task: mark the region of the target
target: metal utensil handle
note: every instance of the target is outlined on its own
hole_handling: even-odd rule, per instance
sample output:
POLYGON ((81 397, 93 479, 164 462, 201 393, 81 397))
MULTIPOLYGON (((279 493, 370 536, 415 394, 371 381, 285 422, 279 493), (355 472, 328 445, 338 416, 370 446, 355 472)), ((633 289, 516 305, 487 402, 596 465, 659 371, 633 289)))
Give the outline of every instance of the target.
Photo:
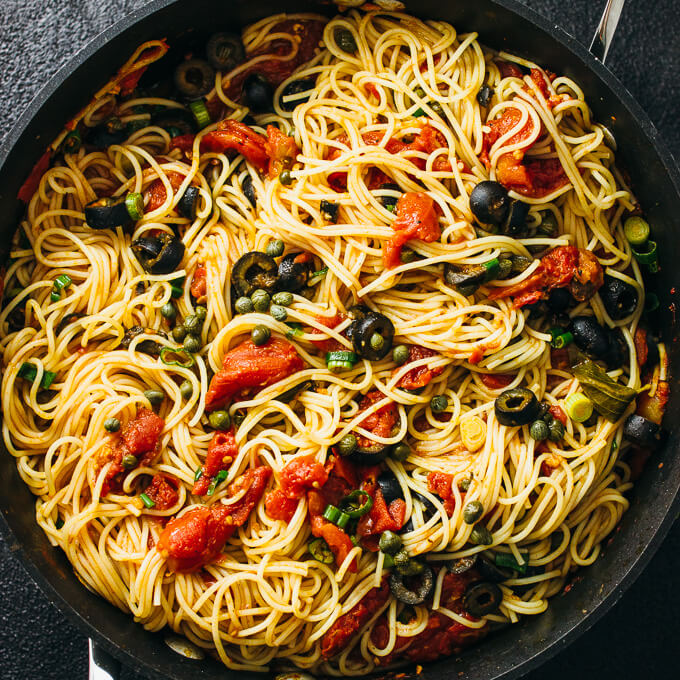
POLYGON ((120 673, 121 667, 119 662, 107 652, 95 644, 92 639, 89 639, 89 667, 88 680, 118 680, 120 673))
POLYGON ((613 39, 616 28, 618 24, 625 0, 608 0, 589 49, 592 54, 603 63, 605 60, 613 39))

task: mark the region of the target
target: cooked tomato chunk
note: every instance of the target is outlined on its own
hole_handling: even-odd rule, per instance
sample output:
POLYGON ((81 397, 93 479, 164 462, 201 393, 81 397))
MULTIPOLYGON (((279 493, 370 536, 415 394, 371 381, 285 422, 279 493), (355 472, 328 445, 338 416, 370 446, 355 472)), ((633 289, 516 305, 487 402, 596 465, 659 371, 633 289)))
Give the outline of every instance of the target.
POLYGON ((205 265, 199 265, 196 269, 192 278, 190 289, 191 294, 196 300, 198 304, 203 304, 207 298, 207 271, 205 265))
POLYGON ((206 410, 213 410, 220 407, 236 395, 256 392, 265 387, 275 383, 302 369, 304 365, 302 360, 292 345, 283 339, 271 338, 266 344, 258 346, 250 340, 246 340, 226 354, 223 360, 223 368, 215 374, 210 383, 206 398, 206 410))
POLYGON ((234 430, 232 427, 229 431, 223 432, 215 432, 209 445, 201 476, 194 484, 192 493, 196 495, 203 495, 207 493, 211 483, 217 474, 222 470, 227 470, 238 454, 238 447, 235 439, 234 430))
MULTIPOLYGON (((398 421, 398 412, 396 404, 390 401, 385 405, 366 417, 359 423, 359 427, 372 433, 377 436, 386 438, 392 436, 395 427, 398 421)), ((359 405, 359 413, 368 409, 374 404, 386 398, 379 390, 372 390, 365 395, 359 405)), ((374 444, 374 440, 361 435, 357 435, 357 442, 360 447, 369 447, 374 444)))
POLYGON ((155 509, 160 510, 166 510, 172 507, 177 503, 179 496, 177 490, 178 482, 174 477, 161 473, 157 473, 152 479, 151 483, 145 490, 146 495, 153 501, 155 509))
MULTIPOLYGON (((443 373, 444 367, 430 368, 425 364, 414 368, 405 373, 397 383, 397 387, 407 390, 415 390, 426 386, 435 377, 443 373)), ((438 353, 428 348, 416 345, 409 346, 409 353, 407 363, 411 363, 429 357, 438 356, 438 353)), ((395 372, 399 370, 395 368, 395 372)))

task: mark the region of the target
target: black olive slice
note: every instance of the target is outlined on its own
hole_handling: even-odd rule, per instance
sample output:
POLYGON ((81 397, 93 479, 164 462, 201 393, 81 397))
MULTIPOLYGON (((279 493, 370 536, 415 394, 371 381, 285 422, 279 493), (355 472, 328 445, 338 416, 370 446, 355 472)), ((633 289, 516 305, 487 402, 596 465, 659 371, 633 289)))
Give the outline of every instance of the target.
POLYGON ((597 321, 594 317, 588 316, 577 316, 572 319, 572 324, 571 329, 576 347, 585 353, 595 358, 600 358, 605 357, 608 353, 610 348, 610 344, 608 336, 605 330, 597 321))
POLYGON ((296 259, 303 254, 298 252, 286 255, 280 262, 278 266, 278 289, 283 291, 296 292, 305 287, 309 279, 312 270, 311 263, 307 262, 296 262, 296 259))
POLYGON ((130 214, 126 202, 126 196, 119 196, 117 197, 104 197, 91 202, 84 207, 85 220, 88 226, 93 229, 113 229, 120 226, 125 226, 130 224, 134 221, 130 214))
MULTIPOLYGON (((381 204, 385 207, 389 209, 393 209, 396 205, 398 201, 398 197, 390 196, 381 196, 379 200, 381 204)), ((384 183, 379 186, 379 190, 388 190, 397 192, 402 193, 402 189, 398 184, 394 183, 384 183)))
MULTIPOLYGON (((127 330, 121 342, 123 348, 128 349, 133 339, 138 336, 144 333, 167 337, 164 332, 157 330, 144 328, 140 326, 133 326, 127 330)), ((159 356, 163 346, 151 339, 147 339, 137 344, 135 350, 136 351, 155 357, 159 356)))
POLYGON ((294 110, 298 105, 309 100, 309 95, 293 99, 286 101, 285 98, 289 96, 296 95, 313 90, 316 84, 316 79, 311 78, 292 81, 285 86, 280 96, 280 108, 285 111, 290 112, 294 110))
POLYGON ((451 263, 445 263, 444 268, 444 275, 445 279, 448 284, 457 288, 462 287, 466 288, 478 287, 485 281, 488 269, 482 265, 458 265, 451 263))
POLYGON ((141 237, 131 244, 133 252, 144 269, 152 274, 168 274, 174 271, 180 263, 184 255, 185 247, 183 243, 179 238, 165 234, 151 238, 141 237))
POLYGON ((240 38, 237 34, 222 32, 211 35, 206 45, 206 56, 209 63, 214 69, 224 71, 230 71, 244 59, 244 49, 240 38))
POLYGON ((477 93, 476 97, 479 104, 483 107, 488 107, 492 97, 493 97, 494 91, 489 85, 483 85, 477 93))
POLYGON ((514 237, 519 237, 526 233, 526 220, 529 210, 529 204, 513 198, 510 203, 507 215, 503 223, 502 229, 502 233, 514 237))
POLYGON ((510 201, 507 190, 500 184, 494 181, 483 181, 475 186, 470 196, 470 208, 475 217, 483 224, 502 224, 504 221, 508 212, 510 201))
POLYGON ((604 279, 604 283, 599 292, 602 302, 610 318, 615 321, 620 320, 632 314, 635 310, 637 306, 639 297, 637 291, 634 287, 620 279, 605 274, 604 279))
POLYGON ((503 392, 496 398, 494 408, 496 417, 500 424, 507 426, 518 426, 528 424, 536 419, 540 408, 539 403, 534 393, 527 388, 517 387, 503 392))
POLYGON ((294 399, 298 394, 304 391, 312 391, 316 384, 311 380, 306 380, 290 388, 274 398, 279 402, 288 403, 294 399))
POLYGON ((339 205, 338 203, 334 203, 323 199, 320 203, 320 209, 322 217, 328 221, 332 223, 336 223, 338 215, 339 205))
POLYGON ((472 616, 479 617, 492 613, 498 610, 503 598, 502 592, 498 585, 494 583, 488 583, 482 582, 469 585, 464 594, 464 603, 467 610, 472 616))
POLYGON ((198 99, 209 93, 213 89, 215 82, 215 73, 210 64, 203 60, 194 58, 181 62, 177 67, 174 74, 174 81, 178 91, 187 99, 192 100, 198 99))
POLYGON ((406 604, 413 605, 422 604, 433 590, 434 584, 434 577, 432 569, 426 565, 422 572, 414 577, 405 577, 394 570, 390 575, 389 582, 392 595, 398 600, 406 604))
POLYGON ((251 174, 246 174, 241 184, 241 188, 244 195, 253 207, 256 207, 257 200, 252 180, 251 174))
POLYGON ((273 92, 272 87, 266 77, 258 73, 252 73, 244 80, 243 91, 246 103, 251 110, 257 113, 263 113, 271 110, 273 97, 273 92))
POLYGON ((487 581, 495 583, 501 583, 513 577, 512 571, 503 569, 497 566, 493 561, 482 555, 477 559, 477 568, 482 577, 487 581))
POLYGON ((632 414, 625 421, 623 434, 625 438, 641 447, 648 449, 655 449, 661 442, 663 438, 663 431, 661 426, 640 415, 632 414))
POLYGON ((388 469, 381 472, 377 479, 378 484, 385 501, 388 505, 394 500, 404 498, 402 489, 397 478, 392 471, 388 469))
POLYGON ((364 446, 358 445, 354 450, 347 458, 353 463, 361 465, 376 465, 385 459, 388 455, 392 448, 392 445, 385 444, 378 442, 371 442, 371 444, 364 446))
POLYGON ((353 321, 351 335, 353 346, 357 354, 363 358, 373 361, 382 360, 391 350, 395 331, 393 323, 385 316, 377 312, 369 311, 363 318, 353 321))
POLYGON ((271 293, 275 288, 278 281, 278 268, 274 259, 260 251, 251 251, 241 256, 234 265, 231 276, 232 283, 239 296, 250 296, 256 289, 263 289, 271 293))
POLYGON ((198 203, 199 191, 198 187, 192 186, 188 186, 184 192, 177 205, 177 209, 181 215, 192 220, 195 219, 198 203))

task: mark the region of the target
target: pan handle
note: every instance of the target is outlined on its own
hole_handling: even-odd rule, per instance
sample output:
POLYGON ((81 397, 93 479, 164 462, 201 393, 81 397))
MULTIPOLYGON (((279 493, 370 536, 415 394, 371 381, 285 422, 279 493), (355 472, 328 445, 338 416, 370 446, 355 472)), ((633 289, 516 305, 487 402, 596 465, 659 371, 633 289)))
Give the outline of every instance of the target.
POLYGON ((608 0, 589 49, 592 54, 599 60, 604 63, 613 39, 616 28, 618 24, 625 0, 608 0))
POLYGON ((88 680, 118 680, 121 668, 120 663, 100 646, 96 645, 91 638, 89 641, 89 667, 88 680))

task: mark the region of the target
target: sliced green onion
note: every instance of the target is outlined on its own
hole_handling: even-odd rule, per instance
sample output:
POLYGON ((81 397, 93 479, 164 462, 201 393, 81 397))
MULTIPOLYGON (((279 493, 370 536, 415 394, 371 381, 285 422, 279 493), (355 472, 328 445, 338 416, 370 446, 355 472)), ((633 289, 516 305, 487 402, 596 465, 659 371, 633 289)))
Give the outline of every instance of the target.
POLYGON ((529 556, 529 552, 519 553, 523 560, 523 564, 519 564, 512 553, 506 553, 498 552, 494 554, 494 559, 496 566, 509 568, 517 572, 522 575, 526 573, 528 565, 529 556))
POLYGON ((554 328, 549 330, 552 336, 551 347, 557 349, 561 349, 567 346, 573 342, 573 334, 568 331, 564 331, 560 328, 554 328))
POLYGON ((203 472, 202 467, 198 467, 195 472, 194 477, 194 481, 197 481, 203 476, 203 472))
POLYGON ((163 364, 178 366, 184 368, 189 368, 193 366, 195 362, 193 355, 184 349, 180 348, 163 347, 160 352, 160 358, 163 364), (181 360, 169 360, 167 357, 168 354, 173 354, 179 356, 183 355, 187 357, 186 361, 182 362, 181 360))
POLYGON ((332 371, 346 369, 350 369, 357 363, 358 359, 357 355, 353 352, 344 350, 327 352, 326 357, 327 368, 332 371))
POLYGON ((338 519, 335 523, 339 528, 344 529, 347 525, 350 519, 350 515, 343 511, 340 512, 340 516, 338 519))
POLYGON ((193 114, 199 128, 202 129, 208 125, 211 124, 212 120, 203 100, 197 100, 189 103, 189 108, 193 114))
POLYGON ((586 421, 593 414, 593 404, 589 398, 579 391, 568 396, 564 401, 566 413, 573 421, 581 423, 586 421))
POLYGON ((323 518, 330 522, 335 524, 337 520, 340 516, 341 512, 338 508, 330 504, 324 509, 323 518))
POLYGON ((646 250, 640 252, 632 247, 632 252, 635 258, 639 263, 647 265, 649 269, 652 273, 656 273, 658 270, 658 255, 656 242, 649 240, 646 244, 646 250))
POLYGON ((60 293, 56 291, 52 291, 50 295, 50 300, 53 302, 57 302, 61 300, 61 295, 60 293))
POLYGON ((176 286, 172 285, 174 286, 171 286, 171 297, 175 299, 182 297, 183 293, 183 288, 176 286))
POLYGON ((298 322, 288 322, 289 329, 286 333, 286 337, 289 339, 300 336, 304 334, 304 332, 302 328, 302 324, 298 322))
POLYGON ((69 287, 72 283, 72 279, 68 275, 62 274, 57 277, 54 282, 53 287, 55 291, 60 291, 65 289, 69 287))
POLYGON ((73 130, 67 134, 62 142, 61 147, 61 151, 66 154, 70 154, 75 153, 81 148, 82 143, 82 139, 80 134, 77 130, 73 130))
POLYGON ((155 503, 147 494, 143 493, 141 495, 140 493, 140 498, 146 507, 150 509, 154 507, 155 507, 155 503))
POLYGON ((321 269, 312 273, 308 281, 308 286, 313 286, 317 284, 324 279, 328 272, 328 266, 321 269))
POLYGON ((227 478, 228 474, 227 470, 220 470, 216 477, 210 484, 206 496, 212 496, 215 491, 217 486, 227 478))
MULTIPOLYGON (((17 374, 20 377, 30 382, 34 382, 37 376, 37 368, 33 363, 26 362, 21 365, 17 374)), ((49 371, 44 371, 42 377, 40 385, 40 389, 48 389, 51 385, 56 377, 56 373, 49 371)))
POLYGON ((624 234, 629 243, 633 246, 639 246, 644 244, 649 239, 650 233, 650 229, 649 225, 645 220, 638 216, 631 216, 624 222, 624 234))
POLYGON ((484 263, 484 267, 486 268, 486 272, 485 279, 488 281, 496 279, 500 269, 500 264, 498 258, 494 258, 489 261, 484 263))
POLYGON ((333 554, 325 540, 319 537, 312 540, 308 545, 308 550, 314 559, 325 564, 331 564, 334 562, 334 558, 333 554))
POLYGON ((360 489, 356 489, 342 499, 341 503, 342 509, 350 518, 355 519, 364 516, 370 511, 373 506, 373 498, 365 491, 360 489), (363 497, 363 503, 360 501, 363 497))
POLYGON ((144 212, 144 206, 142 193, 132 192, 125 196, 125 206, 131 219, 136 221, 142 219, 144 212))

